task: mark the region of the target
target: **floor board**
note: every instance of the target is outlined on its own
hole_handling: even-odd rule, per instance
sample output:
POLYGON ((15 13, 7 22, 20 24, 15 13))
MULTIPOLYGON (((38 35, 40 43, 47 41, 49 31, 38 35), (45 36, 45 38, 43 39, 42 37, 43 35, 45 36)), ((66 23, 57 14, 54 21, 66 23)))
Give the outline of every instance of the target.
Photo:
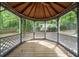
POLYGON ((68 52, 62 47, 56 43, 46 40, 29 40, 31 41, 27 41, 18 47, 14 50, 8 55, 6 56, 9 57, 65 57, 74 56, 68 52))

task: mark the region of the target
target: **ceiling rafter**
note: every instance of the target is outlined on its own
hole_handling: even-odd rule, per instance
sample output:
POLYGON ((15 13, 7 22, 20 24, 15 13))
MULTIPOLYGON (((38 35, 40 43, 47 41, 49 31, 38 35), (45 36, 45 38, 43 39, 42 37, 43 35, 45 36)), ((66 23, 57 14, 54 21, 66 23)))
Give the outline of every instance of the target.
POLYGON ((15 8, 25 3, 26 2, 22 2, 18 4, 14 6, 12 7, 15 8))
POLYGON ((41 16, 42 15, 41 19, 42 18, 46 17, 44 15, 43 5, 41 1, 40 8, 42 9, 40 9, 42 12, 41 16))
POLYGON ((34 16, 35 16, 36 11, 38 3, 36 3, 35 7, 34 16))
POLYGON ((20 13, 24 13, 24 12, 32 3, 31 1, 20 13))
POLYGON ((48 11, 50 15, 51 17, 52 15, 49 10, 47 6, 46 7, 46 8, 48 11))
POLYGON ((34 9, 35 4, 34 2, 29 12, 28 17, 32 11, 33 7, 34 9))
POLYGON ((51 3, 47 2, 45 3, 48 4, 52 9, 53 10, 57 13, 56 14, 60 13, 55 9, 51 3))
POLYGON ((65 9, 68 8, 56 2, 52 2, 65 9))
POLYGON ((45 8, 43 4, 42 3, 44 14, 46 18, 45 8))

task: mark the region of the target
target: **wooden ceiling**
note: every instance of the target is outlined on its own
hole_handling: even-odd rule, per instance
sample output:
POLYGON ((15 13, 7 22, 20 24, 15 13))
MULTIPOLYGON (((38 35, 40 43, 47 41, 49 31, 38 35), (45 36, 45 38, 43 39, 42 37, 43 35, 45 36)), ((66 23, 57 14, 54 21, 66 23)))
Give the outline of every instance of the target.
POLYGON ((60 14, 60 13, 64 11, 65 12, 64 10, 70 7, 73 3, 71 2, 7 2, 8 7, 11 8, 13 8, 11 9, 17 12, 27 18, 34 20, 48 20, 50 18, 55 17, 60 14))

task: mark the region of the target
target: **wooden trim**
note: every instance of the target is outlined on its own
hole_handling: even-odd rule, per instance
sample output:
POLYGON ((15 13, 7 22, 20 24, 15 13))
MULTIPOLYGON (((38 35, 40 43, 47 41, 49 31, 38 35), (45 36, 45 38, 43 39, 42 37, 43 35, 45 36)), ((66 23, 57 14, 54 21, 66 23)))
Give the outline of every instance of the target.
POLYGON ((66 8, 68 8, 56 2, 53 2, 56 4, 65 9, 66 8))
POLYGON ((21 5, 25 3, 26 2, 22 2, 14 6, 12 7, 15 8, 16 8, 21 5))
POLYGON ((19 35, 21 34, 15 34, 13 35, 2 37, 0 37, 0 39, 1 39, 5 38, 14 36, 19 35))
POLYGON ((75 1, 73 4, 63 11, 57 16, 60 17, 72 10, 76 8, 77 6, 75 1))

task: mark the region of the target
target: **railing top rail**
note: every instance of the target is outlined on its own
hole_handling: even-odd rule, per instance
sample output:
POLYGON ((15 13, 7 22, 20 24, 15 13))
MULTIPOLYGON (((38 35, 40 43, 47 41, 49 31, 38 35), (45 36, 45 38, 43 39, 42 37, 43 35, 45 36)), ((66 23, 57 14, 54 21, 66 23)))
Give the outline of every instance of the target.
POLYGON ((15 34, 3 37, 0 37, 0 39, 10 37, 18 35, 21 35, 18 33, 16 34, 15 34))

